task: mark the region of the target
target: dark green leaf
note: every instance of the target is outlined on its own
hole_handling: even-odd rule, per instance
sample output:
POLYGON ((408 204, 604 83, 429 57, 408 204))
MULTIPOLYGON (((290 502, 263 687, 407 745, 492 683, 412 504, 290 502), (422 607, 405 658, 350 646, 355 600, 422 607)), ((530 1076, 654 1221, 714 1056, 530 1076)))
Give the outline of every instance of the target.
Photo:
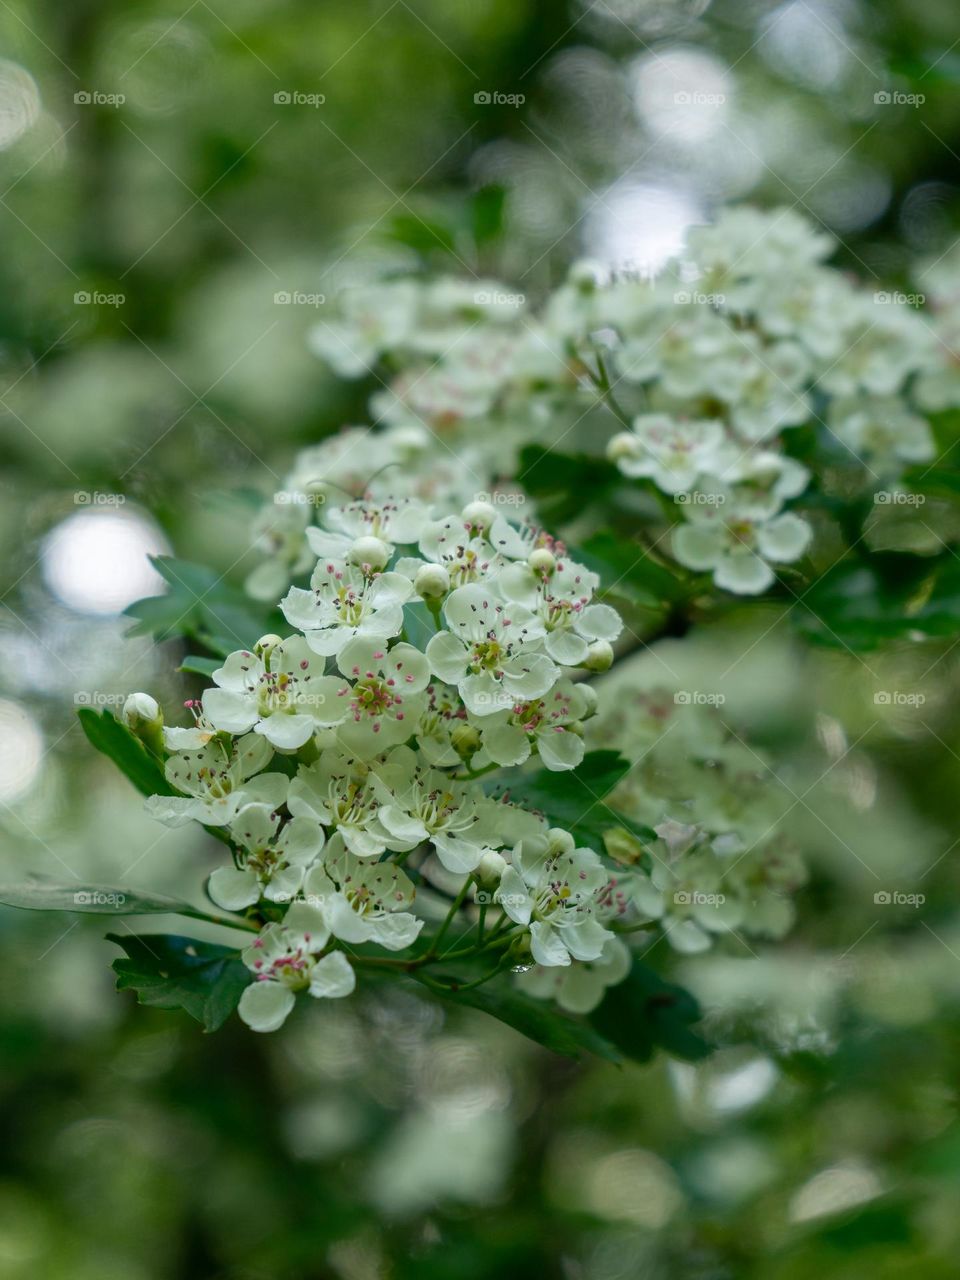
POLYGON ((601 531, 576 547, 576 558, 601 576, 601 591, 615 592, 634 603, 646 607, 661 608, 685 595, 687 579, 678 565, 675 572, 661 563, 643 547, 627 538, 608 531, 601 531))
POLYGON ((168 782, 158 760, 146 750, 138 737, 108 711, 98 712, 90 708, 81 708, 78 713, 81 725, 88 739, 97 750, 111 759, 141 793, 148 796, 153 794, 172 795, 175 791, 168 782))
POLYGON ((613 1062, 620 1062, 620 1056, 612 1044, 585 1022, 577 1021, 561 1013, 548 1003, 529 996, 501 980, 493 980, 483 986, 442 996, 443 1000, 477 1009, 509 1025, 530 1039, 558 1054, 577 1059, 587 1054, 593 1054, 613 1062))
POLYGON ((536 499, 546 523, 563 524, 580 514, 589 502, 603 503, 612 485, 620 481, 619 473, 613 464, 600 457, 582 454, 565 454, 531 444, 522 450, 517 482, 536 499))
POLYGON ((213 673, 222 666, 222 658, 207 658, 189 654, 182 662, 180 666, 180 671, 201 675, 207 677, 212 677, 213 673))
POLYGON ((39 876, 30 876, 24 883, 0 885, 0 904, 22 909, 48 911, 62 911, 119 916, 153 914, 176 914, 230 925, 235 923, 227 917, 214 915, 178 899, 127 887, 92 884, 80 881, 64 884, 39 876))
POLYGON ((243 990, 250 984, 251 976, 235 950, 175 935, 120 936, 112 934, 107 937, 124 950, 127 956, 113 961, 118 990, 135 989, 139 1003, 166 1009, 181 1008, 202 1024, 206 1032, 218 1029, 237 1006, 243 990))
POLYGON ((701 1018, 699 1006, 691 994, 681 987, 666 982, 640 960, 635 960, 631 972, 624 982, 608 989, 603 1000, 589 1017, 592 1026, 626 1056, 638 1061, 648 1061, 658 1046, 677 1057, 687 1060, 697 1060, 708 1055, 713 1048, 689 1026, 701 1018))
MULTIPOLYGON (((579 767, 570 771, 553 771, 542 769, 511 782, 505 794, 510 801, 524 808, 542 812, 552 824, 570 830, 580 842, 599 850, 603 848, 602 840, 603 832, 614 826, 627 824, 625 818, 605 804, 606 798, 630 768, 630 763, 614 750, 598 750, 586 754, 579 767)), ((655 839, 654 833, 642 828, 635 828, 637 834, 644 838, 655 839)), ((493 792, 504 784, 495 782, 490 786, 493 792)))

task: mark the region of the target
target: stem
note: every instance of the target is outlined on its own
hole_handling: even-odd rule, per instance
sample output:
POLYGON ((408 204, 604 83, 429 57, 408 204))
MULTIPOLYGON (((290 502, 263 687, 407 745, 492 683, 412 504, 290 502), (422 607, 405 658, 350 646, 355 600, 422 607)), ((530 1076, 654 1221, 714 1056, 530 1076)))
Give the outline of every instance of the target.
POLYGON ((462 906, 473 883, 472 878, 468 876, 449 909, 447 914, 426 955, 431 959, 436 958, 440 945, 450 926, 455 916, 462 906))
POLYGON ((587 368, 588 375, 601 394, 601 398, 617 419, 628 429, 632 429, 632 422, 615 397, 607 369, 602 355, 598 349, 596 353, 598 372, 596 376, 587 368))
MULTIPOLYGON (((189 912, 190 917, 225 927, 247 931, 259 932, 260 926, 251 921, 235 918, 224 917, 205 912, 198 908, 189 912)), ((185 915, 189 913, 180 912, 185 915)))
POLYGON ((467 765, 467 772, 462 774, 457 774, 451 775, 454 780, 463 781, 468 781, 480 778, 502 767, 495 762, 492 762, 480 770, 472 770, 467 765))

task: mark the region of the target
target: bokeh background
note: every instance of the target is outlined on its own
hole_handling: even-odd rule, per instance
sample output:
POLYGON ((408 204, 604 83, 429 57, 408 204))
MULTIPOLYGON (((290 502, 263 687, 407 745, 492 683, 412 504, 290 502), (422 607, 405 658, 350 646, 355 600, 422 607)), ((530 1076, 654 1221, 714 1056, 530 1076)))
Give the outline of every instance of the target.
MULTIPOLYGON (((948 262, 960 219, 960 27, 951 1, 760 0, 325 0, 3 2, 0 6, 0 548, 0 857, 5 881, 32 871, 185 893, 212 860, 206 837, 149 824, 136 794, 84 743, 75 705, 115 706, 133 688, 155 691, 172 716, 192 686, 174 672, 179 650, 126 638, 122 608, 160 585, 145 555, 168 550, 209 562, 239 583, 252 564, 246 533, 259 496, 273 491, 297 448, 364 416, 369 385, 338 383, 309 353, 304 336, 338 285, 404 266, 500 276, 535 302, 579 255, 650 272, 723 202, 795 206, 838 236, 837 263, 867 279, 907 288, 918 263, 948 262)), ((960 1240, 958 845, 960 650, 950 636, 861 655, 801 643, 778 607, 750 606, 642 654, 610 683, 721 689, 725 718, 772 760, 794 799, 789 820, 812 868, 793 935, 772 949, 738 944, 682 963, 654 956, 701 996, 719 1051, 704 1063, 581 1067, 553 1058, 479 1015, 456 1017, 406 993, 370 991, 341 1007, 305 1010, 282 1037, 258 1039, 236 1025, 208 1038, 182 1015, 142 1009, 112 991, 112 948, 95 919, 1 912, 0 1280, 364 1280, 539 1276, 579 1280, 954 1276, 960 1240), (892 706, 874 699, 891 688, 920 696, 892 706)))

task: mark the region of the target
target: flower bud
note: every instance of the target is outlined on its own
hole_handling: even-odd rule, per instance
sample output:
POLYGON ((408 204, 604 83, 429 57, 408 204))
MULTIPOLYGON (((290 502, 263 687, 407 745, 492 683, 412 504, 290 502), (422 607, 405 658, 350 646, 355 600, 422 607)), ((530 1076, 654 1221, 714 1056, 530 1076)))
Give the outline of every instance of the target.
POLYGON ((367 535, 356 538, 347 554, 348 562, 358 566, 368 566, 375 570, 382 570, 389 561, 391 553, 390 548, 378 537, 371 535, 367 535))
POLYGON ((549 829, 547 833, 548 847, 548 856, 555 856, 559 854, 572 854, 576 847, 576 843, 572 834, 561 828, 554 827, 549 829))
POLYGON ((152 696, 144 692, 135 692, 128 696, 123 704, 122 715, 123 722, 132 730, 136 731, 142 727, 162 724, 162 714, 158 704, 152 696))
POLYGON ((474 874, 479 886, 483 889, 491 891, 497 888, 508 865, 505 858, 499 853, 491 850, 484 854, 474 874))
POLYGON ((462 513, 463 519, 472 527, 488 530, 496 517, 494 507, 487 501, 477 500, 464 507, 462 513))
POLYGON ((481 739, 479 731, 472 725, 465 723, 461 723, 451 731, 451 744, 453 748, 462 759, 467 760, 479 749, 481 739))
POLYGON ((611 438, 606 447, 606 457, 613 462, 617 462, 623 459, 636 457, 638 450, 638 438, 631 432, 619 432, 611 438))
POLYGON ((527 562, 530 569, 537 575, 546 576, 552 575, 556 568, 556 557, 548 548, 538 548, 531 553, 527 562))
POLYGON ((583 721, 591 718, 596 715, 598 703, 598 695, 596 690, 590 685, 585 682, 578 685, 578 691, 583 697, 586 705, 581 717, 583 721))
POLYGON ((631 865, 637 863, 643 855, 645 849, 637 837, 623 827, 615 827, 603 832, 603 841, 607 854, 615 861, 623 865, 631 865))
POLYGON ((449 573, 445 567, 439 564, 427 563, 420 568, 415 576, 414 585, 415 592, 424 599, 438 599, 446 595, 451 585, 449 573))
POLYGON ((587 657, 582 666, 591 672, 605 672, 612 666, 614 655, 612 646, 606 640, 598 640, 589 645, 587 657))

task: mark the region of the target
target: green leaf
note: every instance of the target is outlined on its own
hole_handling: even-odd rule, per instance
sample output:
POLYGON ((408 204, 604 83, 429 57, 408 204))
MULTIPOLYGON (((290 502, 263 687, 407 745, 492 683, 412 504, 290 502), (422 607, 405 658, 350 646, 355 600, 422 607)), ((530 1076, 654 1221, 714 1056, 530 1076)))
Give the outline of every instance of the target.
POLYGON ((678 566, 675 572, 658 561, 646 548, 626 537, 602 530, 577 546, 576 555, 586 566, 601 576, 601 590, 616 592, 637 605, 662 609, 668 604, 681 598, 686 592, 688 578, 678 566))
MULTIPOLYGON (((439 996, 450 1003, 477 1009, 512 1027, 528 1038, 558 1054, 577 1059, 591 1053, 616 1063, 622 1060, 613 1045, 586 1022, 577 1021, 559 1012, 548 1003, 529 996, 505 982, 493 980, 480 987, 439 996)), ((440 995, 432 985, 429 990, 440 995)), ((419 978, 415 970, 411 977, 419 978)))
POLYGON ((237 927, 245 927, 244 922, 212 914, 178 899, 126 887, 91 884, 80 881, 65 885, 41 876, 31 876, 21 884, 0 885, 0 904, 21 909, 48 911, 63 911, 120 916, 154 914, 176 914, 237 927))
POLYGON ((808 638, 822 644, 855 650, 868 650, 914 633, 924 636, 953 635, 960 627, 960 560, 950 554, 931 559, 908 556, 876 554, 869 562, 851 558, 835 565, 803 595, 801 603, 790 612, 794 623, 808 638))
MULTIPOLYGON (((603 849, 602 839, 604 831, 619 825, 628 825, 643 839, 656 839, 655 834, 646 828, 634 826, 606 804, 606 798, 628 771, 631 765, 616 750, 600 750, 587 753, 579 766, 571 771, 553 771, 542 769, 511 782, 504 793, 511 803, 542 812, 552 824, 567 829, 582 843, 598 849, 603 849)), ((503 790, 503 782, 491 783, 491 791, 503 790)))
POLYGON ((166 779, 159 761, 147 751, 138 737, 106 710, 101 713, 89 708, 81 708, 78 713, 81 725, 88 739, 95 748, 114 762, 117 766, 141 793, 148 796, 153 794, 172 795, 176 793, 166 779))
POLYGON ((206 1032, 217 1030, 236 1008, 243 990, 251 983, 252 976, 240 959, 238 952, 224 947, 174 935, 121 936, 110 934, 107 938, 125 950, 126 957, 113 961, 118 990, 135 989, 140 1004, 167 1009, 181 1008, 203 1025, 206 1032))
POLYGON ((169 590, 163 595, 142 599, 127 607, 125 614, 137 620, 129 635, 151 635, 159 641, 186 636, 202 640, 207 647, 224 656, 235 650, 253 646, 261 635, 286 627, 281 614, 247 597, 243 591, 225 582, 221 574, 211 568, 168 556, 154 556, 150 560, 169 585, 169 590))
POLYGON ((615 465, 602 458, 584 454, 565 454, 535 445, 529 445, 522 450, 517 482, 538 501, 538 507, 546 524, 563 524, 581 514, 587 503, 603 503, 611 487, 621 479, 615 465))
POLYGON ((652 1058, 657 1046, 684 1060, 698 1060, 712 1052, 712 1046, 689 1027, 702 1016, 695 998, 684 989, 663 980, 652 969, 635 959, 632 970, 624 982, 608 989, 604 998, 589 1017, 590 1024, 627 1057, 643 1062, 652 1058))
POLYGON ((189 654, 182 662, 179 669, 184 672, 196 674, 211 678, 214 672, 223 665, 222 658, 207 658, 189 654))

